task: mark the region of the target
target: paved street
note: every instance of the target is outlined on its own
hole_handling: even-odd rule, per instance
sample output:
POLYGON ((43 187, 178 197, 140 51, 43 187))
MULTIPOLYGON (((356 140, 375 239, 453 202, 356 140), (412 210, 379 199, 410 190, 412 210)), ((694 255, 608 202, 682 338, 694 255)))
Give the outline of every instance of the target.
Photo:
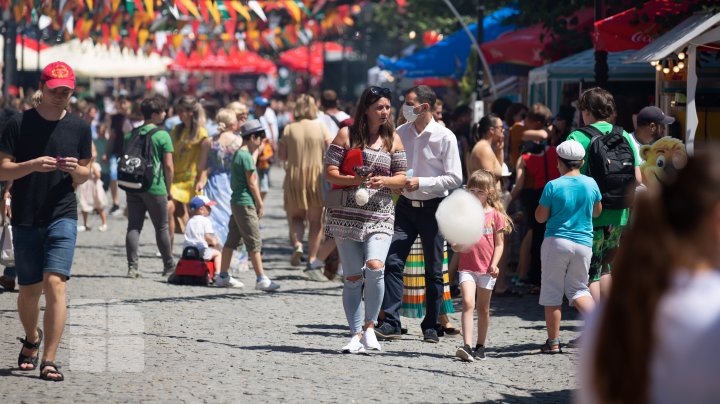
MULTIPOLYGON (((367 356, 343 355, 338 352, 348 339, 348 329, 342 308, 340 284, 307 282, 299 268, 289 267, 290 251, 282 202, 282 171, 275 169, 263 224, 264 258, 269 276, 283 285, 278 293, 255 292, 253 272, 242 272, 238 278, 247 285, 242 290, 168 285, 160 275, 162 264, 155 256, 154 235, 150 221, 146 220, 141 242, 140 279, 127 279, 124 242, 126 218, 110 218, 110 230, 104 234, 95 230, 79 234, 72 279, 68 283, 69 319, 57 357, 67 380, 62 383, 50 383, 37 379, 38 372, 22 372, 15 369, 20 343, 14 337, 24 336, 16 313, 16 293, 0 293, 0 387, 0 402, 272 402, 276 401, 363 402, 569 402, 575 383, 574 371, 577 360, 577 350, 554 356, 539 354, 539 344, 545 340, 544 321, 536 296, 493 300, 487 362, 463 363, 454 358, 455 349, 461 342, 460 336, 442 338, 439 344, 422 343, 418 319, 405 319, 411 333, 399 341, 383 343, 383 352, 367 356)), ((576 337, 577 315, 567 308, 561 334, 564 342, 576 337)), ((451 316, 457 328, 461 325, 459 312, 451 316)), ((175 252, 179 255, 182 237, 177 238, 175 252)), ((91 225, 96 229, 100 219, 93 215, 91 225)))

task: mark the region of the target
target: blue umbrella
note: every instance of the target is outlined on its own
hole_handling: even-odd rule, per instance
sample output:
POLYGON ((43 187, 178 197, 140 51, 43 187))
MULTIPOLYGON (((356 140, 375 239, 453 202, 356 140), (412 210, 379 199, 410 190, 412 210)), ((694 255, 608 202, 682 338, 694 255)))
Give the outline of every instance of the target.
MULTIPOLYGON (((464 74, 466 62, 471 50, 471 42, 464 30, 459 30, 433 46, 425 48, 407 57, 397 60, 382 55, 377 58, 378 66, 392 72, 402 72, 404 77, 412 78, 429 77, 450 77, 459 78, 464 74)), ((503 25, 502 23, 506 18, 518 13, 517 9, 507 7, 498 10, 485 17, 483 21, 483 41, 495 40, 501 34, 514 29, 514 25, 503 25)), ((473 35, 477 35, 477 22, 468 26, 473 35)))

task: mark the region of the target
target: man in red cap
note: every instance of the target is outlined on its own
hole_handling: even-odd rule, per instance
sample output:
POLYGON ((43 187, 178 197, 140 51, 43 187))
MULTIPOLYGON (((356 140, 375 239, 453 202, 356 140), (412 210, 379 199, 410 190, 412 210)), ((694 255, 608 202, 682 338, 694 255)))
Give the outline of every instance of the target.
POLYGON ((73 184, 81 184, 89 178, 91 156, 91 129, 85 121, 68 113, 66 108, 75 86, 73 69, 64 62, 54 62, 46 66, 41 73, 39 88, 43 95, 38 106, 12 118, 5 128, 0 139, 0 181, 13 181, 11 192, 12 225, 17 274, 19 287, 18 310, 20 320, 26 333, 18 360, 18 369, 29 371, 39 368, 41 380, 61 381, 64 377, 54 361, 66 320, 66 305, 65 282, 69 279, 76 241, 77 227, 77 208, 73 184), (41 363, 38 367, 38 355, 43 333, 38 327, 40 295, 44 292, 46 303, 44 318, 45 340, 41 363))

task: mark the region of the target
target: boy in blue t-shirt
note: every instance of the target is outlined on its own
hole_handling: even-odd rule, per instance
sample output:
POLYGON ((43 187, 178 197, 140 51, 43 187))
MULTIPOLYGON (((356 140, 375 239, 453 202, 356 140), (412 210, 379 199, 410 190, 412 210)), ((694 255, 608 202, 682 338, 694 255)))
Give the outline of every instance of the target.
POLYGON ((588 287, 589 269, 592 256, 593 228, 592 218, 599 216, 602 210, 600 190, 593 178, 580 174, 580 168, 584 165, 585 149, 581 144, 573 139, 562 143, 557 147, 558 165, 561 177, 547 183, 543 191, 535 216, 539 223, 547 222, 545 236, 541 250, 541 263, 542 273, 539 303, 544 306, 548 338, 540 350, 544 353, 561 353, 559 337, 562 299, 565 294, 571 305, 575 305, 582 314, 589 313, 595 305, 588 287))

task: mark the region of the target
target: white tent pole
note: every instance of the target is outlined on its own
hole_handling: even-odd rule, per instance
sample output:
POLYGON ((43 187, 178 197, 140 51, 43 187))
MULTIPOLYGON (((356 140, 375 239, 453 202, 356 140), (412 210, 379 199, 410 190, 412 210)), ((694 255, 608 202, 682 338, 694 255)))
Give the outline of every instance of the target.
POLYGON ((694 150, 695 136, 698 124, 698 118, 695 101, 697 82, 696 62, 697 56, 697 46, 692 44, 688 46, 688 59, 687 88, 686 111, 686 146, 688 154, 693 156, 694 150))
MULTIPOLYGON (((493 95, 493 98, 497 98, 497 92, 496 87, 491 71, 475 37, 471 32, 456 9, 449 0, 443 0, 462 26, 467 35, 471 41, 481 60, 489 85, 490 90, 493 95)), ((478 99, 482 98, 482 94, 478 94, 478 99)), ((479 26, 478 29, 482 29, 479 26)))

